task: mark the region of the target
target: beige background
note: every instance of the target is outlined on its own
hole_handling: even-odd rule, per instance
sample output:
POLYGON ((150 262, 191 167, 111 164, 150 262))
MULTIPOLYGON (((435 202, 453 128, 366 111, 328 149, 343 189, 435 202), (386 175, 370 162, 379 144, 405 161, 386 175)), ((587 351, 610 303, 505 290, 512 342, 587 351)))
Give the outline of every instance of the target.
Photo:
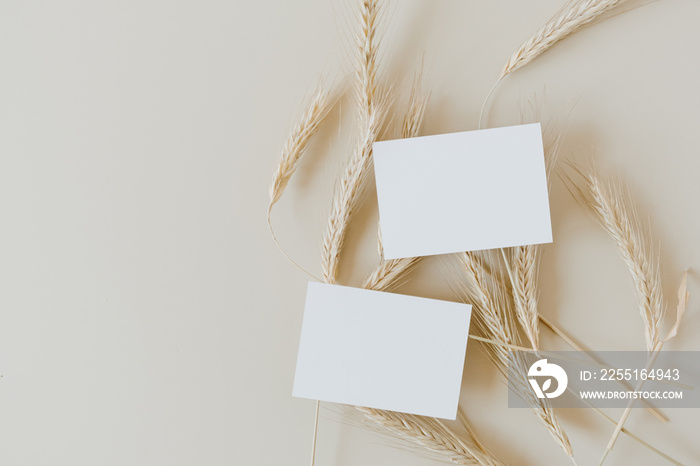
MULTIPOLYGON (((269 238, 265 223, 268 184, 286 133, 319 75, 338 80, 349 68, 347 39, 354 0, 257 1, 4 1, 0 6, 0 435, 0 465, 306 465, 309 461, 314 402, 290 397, 307 278, 284 260, 269 238)), ((660 0, 576 34, 503 83, 494 97, 490 125, 514 123, 520 100, 538 94, 546 114, 570 114, 563 156, 584 161, 594 145, 602 166, 623 173, 661 248, 664 286, 672 306, 682 269, 700 267, 699 169, 700 81, 700 3, 694 0, 660 0)), ((424 52, 432 98, 426 117, 425 134, 474 129, 482 100, 511 52, 565 2, 561 0, 498 1, 454 0, 400 0, 388 7, 381 77, 400 86, 410 79, 424 52)), ((642 328, 626 271, 605 236, 555 179, 551 194, 555 243, 546 248, 542 268, 542 311, 592 349, 643 349, 642 328)), ((334 179, 348 155, 351 141, 336 134, 354 118, 350 104, 344 100, 312 147, 272 218, 282 243, 307 269, 319 271, 319 245, 334 179)), ((462 401, 481 438, 502 460, 515 465, 569 464, 529 411, 506 409, 506 389, 473 342, 469 345, 462 401)), ((426 465, 432 463, 361 427, 338 407, 324 405, 320 425, 317 465, 426 465)), ((666 410, 671 423, 664 426, 637 410, 626 426, 686 464, 700 464, 699 410, 666 410)), ((584 411, 562 411, 562 417, 581 465, 595 464, 613 427, 584 411)), ((354 226, 341 281, 354 285, 376 262, 372 195, 354 226)), ((693 296, 684 328, 668 349, 700 350, 699 276, 694 271, 690 286, 693 296)), ((400 292, 452 299, 435 259, 400 292)), ((608 464, 665 464, 632 441, 621 438, 608 464)), ((544 332, 544 347, 559 348, 559 343, 544 332)))

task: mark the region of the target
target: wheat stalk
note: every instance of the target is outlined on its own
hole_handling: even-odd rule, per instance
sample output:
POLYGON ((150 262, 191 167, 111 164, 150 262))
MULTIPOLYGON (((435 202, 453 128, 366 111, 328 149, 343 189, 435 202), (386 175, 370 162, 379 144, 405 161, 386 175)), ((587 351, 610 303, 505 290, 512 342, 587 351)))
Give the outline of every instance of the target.
POLYGON ((377 78, 377 55, 379 38, 377 34, 378 26, 381 10, 380 2, 377 0, 362 0, 360 3, 360 31, 356 38, 356 45, 358 52, 356 71, 358 79, 357 82, 357 89, 360 111, 367 120, 375 103, 375 95, 377 91, 376 76, 377 78))
POLYGON ((268 218, 274 204, 280 199, 311 139, 328 113, 332 106, 333 99, 329 98, 331 94, 320 85, 309 101, 307 107, 292 129, 284 144, 280 160, 275 170, 269 190, 268 218))
MULTIPOLYGON (((358 39, 359 60, 357 93, 360 110, 361 138, 336 191, 322 250, 322 266, 325 283, 335 283, 340 253, 343 246, 346 228, 362 187, 366 172, 370 165, 372 144, 377 138, 383 122, 387 103, 384 95, 376 89, 376 37, 377 21, 380 10, 378 2, 374 0, 364 0, 361 4, 361 29, 358 39)), ((369 420, 401 438, 447 458, 458 464, 500 465, 477 442, 469 443, 461 440, 438 420, 363 407, 355 407, 369 420)), ((391 261, 367 279, 368 286, 378 290, 390 288, 411 266, 407 261, 391 261)), ((408 116, 403 125, 408 131, 416 131, 422 123, 425 103, 416 93, 412 93, 408 116)))
MULTIPOLYGON (((472 304, 477 323, 483 333, 496 340, 512 345, 519 345, 519 339, 516 329, 508 311, 511 305, 507 291, 502 284, 503 280, 498 273, 492 270, 489 274, 483 260, 473 252, 457 254, 466 279, 466 286, 462 290, 465 301, 472 304)), ((571 446, 568 437, 559 422, 547 399, 537 399, 526 382, 528 368, 522 352, 513 352, 511 358, 506 347, 502 345, 488 345, 487 353, 501 373, 505 375, 510 370, 513 375, 510 379, 517 392, 531 407, 548 432, 567 455, 575 463, 571 446)))
POLYGON ((400 279, 416 267, 422 259, 422 257, 405 258, 382 261, 380 263, 364 281, 362 287, 368 289, 390 291, 398 284, 400 279))
MULTIPOLYGON (((568 441, 565 434, 561 435, 557 432, 555 416, 547 400, 534 399, 531 388, 524 382, 528 369, 528 364, 520 351, 527 351, 517 345, 504 343, 504 339, 517 343, 516 331, 507 319, 507 314, 499 318, 496 312, 482 312, 489 306, 508 306, 504 301, 509 291, 503 283, 503 278, 498 275, 473 253, 469 253, 460 261, 466 272, 468 280, 468 289, 462 289, 462 297, 468 296, 469 303, 482 303, 474 306, 476 323, 483 334, 500 336, 496 338, 481 338, 470 334, 470 338, 489 343, 486 353, 504 376, 509 363, 514 366, 509 371, 509 382, 515 393, 532 405, 538 417, 552 434, 559 445, 566 451, 568 441), (510 360, 507 349, 515 350, 510 360), (490 290, 499 290, 494 293, 490 290), (534 406, 541 403, 540 407, 534 406), (552 426, 552 418, 555 422, 552 426)), ((677 321, 665 339, 675 336, 684 313, 687 297, 685 277, 679 290, 679 304, 677 314, 677 321)), ((662 457, 675 464, 680 464, 668 455, 638 437, 620 425, 620 431, 662 457)), ((542 316, 538 316, 543 323, 578 351, 585 351, 568 336, 542 316)), ((616 424, 614 420, 599 410, 594 408, 595 412, 611 423, 616 424)))
POLYGON ((437 454, 440 458, 449 460, 454 463, 468 465, 477 464, 487 466, 495 466, 503 464, 494 459, 477 441, 472 439, 468 442, 456 436, 453 431, 446 427, 443 423, 436 419, 363 407, 355 407, 359 412, 363 414, 366 419, 388 431, 397 437, 430 452, 437 454))
POLYGON ((340 180, 335 193, 327 226, 322 246, 322 262, 323 278, 326 283, 335 283, 339 265, 340 254, 345 242, 347 227, 351 216, 358 202, 371 162, 372 145, 377 138, 385 117, 385 106, 375 105, 369 116, 369 121, 362 128, 360 142, 353 155, 344 174, 340 180))
POLYGON ((359 110, 360 137, 357 146, 335 191, 328 223, 322 246, 322 262, 323 278, 326 283, 335 283, 338 271, 340 253, 344 245, 347 226, 362 190, 368 169, 371 164, 372 145, 377 139, 383 124, 387 105, 386 94, 379 91, 376 83, 377 51, 377 24, 381 9, 378 0, 363 0, 360 4, 360 30, 357 36, 357 99, 359 110))
MULTIPOLYGON (((632 278, 641 315, 644 325, 646 346, 649 353, 647 368, 652 367, 665 342, 676 335, 687 304, 688 295, 686 289, 687 274, 683 279, 678 294, 679 299, 676 322, 665 338, 661 338, 661 325, 666 309, 662 293, 658 260, 653 261, 650 250, 645 244, 645 239, 635 209, 630 200, 628 192, 622 187, 619 180, 602 180, 593 167, 586 172, 574 167, 583 180, 583 187, 575 186, 579 200, 587 206, 615 244, 632 278)), ((625 409, 607 445, 599 464, 603 464, 608 455, 612 450, 631 412, 634 401, 633 399, 625 409)), ((635 389, 641 390, 642 380, 635 389)))
POLYGON ((577 188, 578 197, 593 214, 615 244, 632 278, 641 315, 644 325, 647 350, 651 353, 661 339, 661 324, 665 311, 658 261, 654 261, 644 239, 635 210, 619 182, 610 180, 603 181, 593 169, 586 172, 577 169, 583 180, 583 188, 577 188))
MULTIPOLYGON (((333 106, 335 99, 331 99, 329 92, 324 89, 321 82, 310 99, 306 108, 292 129, 284 144, 280 160, 275 170, 269 190, 269 201, 267 215, 267 224, 273 240, 283 255, 298 269, 315 279, 317 278, 302 267, 287 254, 278 241, 272 226, 271 217, 273 206, 279 201, 294 173, 310 141, 315 134, 333 106)), ((336 98, 341 94, 337 93, 336 98)))
POLYGON ((538 247, 531 245, 515 247, 512 252, 511 271, 513 293, 516 315, 534 351, 539 350, 539 324, 537 283, 538 247))
POLYGON ((423 93, 421 89, 423 77, 423 69, 422 65, 420 70, 416 75, 413 82, 409 98, 408 109, 404 117, 401 128, 401 138, 412 138, 418 136, 421 132, 424 120, 425 112, 429 98, 429 94, 423 93))
POLYGON ((483 102, 479 116, 479 129, 481 129, 487 103, 500 82, 508 75, 530 63, 547 50, 560 41, 598 20, 602 19, 606 14, 615 11, 619 11, 620 7, 624 5, 630 6, 636 0, 571 0, 567 5, 551 18, 527 40, 512 54, 503 68, 499 77, 488 92, 483 102))
POLYGON ((501 72, 500 79, 529 63, 558 42, 569 36, 598 19, 604 14, 621 5, 631 0, 574 0, 554 16, 531 37, 522 44, 511 56, 501 72))

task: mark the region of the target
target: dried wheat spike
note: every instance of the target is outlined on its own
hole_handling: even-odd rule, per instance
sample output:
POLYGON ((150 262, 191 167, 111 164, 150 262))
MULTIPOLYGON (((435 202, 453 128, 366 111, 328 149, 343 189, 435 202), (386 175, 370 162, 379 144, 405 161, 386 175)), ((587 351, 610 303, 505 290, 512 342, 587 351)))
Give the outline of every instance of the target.
POLYGON ((273 179, 269 191, 269 203, 268 212, 272 210, 273 205, 280 199, 312 137, 316 132, 332 106, 332 100, 327 91, 320 85, 310 100, 306 109, 294 126, 283 147, 281 158, 273 175, 273 179))
POLYGON ((345 242, 346 232, 350 218, 358 202, 371 162, 372 145, 377 138, 384 120, 385 112, 385 106, 374 105, 367 124, 363 127, 360 141, 336 189, 322 246, 322 262, 323 278, 326 283, 335 283, 338 271, 340 254, 345 242))
POLYGON ((648 351, 652 351, 661 339, 661 324, 665 311, 658 261, 653 260, 651 251, 645 244, 645 238, 637 218, 636 212, 620 182, 611 180, 603 181, 592 167, 587 173, 577 169, 583 180, 583 187, 577 188, 579 199, 587 206, 615 244, 631 275, 635 288, 641 315, 645 329, 645 338, 648 351))
POLYGON ((598 19, 604 14, 625 3, 629 4, 630 0, 574 0, 561 10, 554 16, 529 39, 522 44, 512 55, 501 72, 500 79, 529 63, 558 42, 598 19))
POLYGON ((436 419, 389 411, 360 407, 355 408, 365 416, 366 419, 388 431, 398 438, 449 460, 456 464, 469 465, 498 466, 502 464, 497 460, 474 439, 461 439, 442 423, 436 419))
POLYGON ((357 146, 335 191, 329 219, 322 246, 322 262, 323 278, 326 283, 335 283, 338 271, 340 254, 344 244, 348 223, 362 191, 367 172, 371 164, 372 145, 377 139, 383 124, 387 109, 386 94, 379 91, 376 84, 377 50, 378 35, 377 31, 381 8, 378 0, 363 0, 360 4, 360 26, 357 38, 357 98, 359 109, 359 117, 360 137, 357 146))

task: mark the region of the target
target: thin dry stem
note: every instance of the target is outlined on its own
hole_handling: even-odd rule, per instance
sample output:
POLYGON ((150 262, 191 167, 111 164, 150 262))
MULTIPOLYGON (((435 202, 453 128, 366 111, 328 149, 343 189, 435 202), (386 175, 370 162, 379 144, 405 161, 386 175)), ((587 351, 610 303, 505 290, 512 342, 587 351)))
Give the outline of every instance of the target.
POLYGON ((526 65, 557 43, 598 19, 604 14, 625 3, 629 3, 630 0, 574 0, 561 10, 519 47, 512 55, 501 72, 500 79, 526 65))
MULTIPOLYGON (((666 337, 658 340, 649 356, 645 370, 652 369, 658 355, 666 342, 676 336, 686 309, 689 296, 687 289, 687 271, 685 271, 678 292, 677 319, 666 337)), ((625 422, 631 413, 635 400, 633 398, 627 406, 616 426, 616 427, 607 445, 599 464, 602 465, 610 452, 611 452, 619 436, 623 430, 625 422)), ((634 391, 640 391, 645 381, 641 379, 634 391)))

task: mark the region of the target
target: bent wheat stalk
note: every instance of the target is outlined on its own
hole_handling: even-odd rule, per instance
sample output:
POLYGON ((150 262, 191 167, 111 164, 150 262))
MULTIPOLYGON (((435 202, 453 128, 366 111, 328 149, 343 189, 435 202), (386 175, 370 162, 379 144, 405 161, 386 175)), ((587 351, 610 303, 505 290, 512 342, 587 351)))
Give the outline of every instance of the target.
POLYGON ((482 105, 479 117, 479 129, 481 128, 484 114, 489 99, 502 80, 508 75, 525 66, 534 60, 547 50, 567 37, 598 20, 602 19, 604 15, 624 5, 631 5, 635 0, 572 0, 556 14, 551 18, 515 51, 504 66, 498 79, 488 92, 482 105))
POLYGON ((514 52, 502 70, 499 80, 528 64, 554 45, 588 25, 601 18, 602 15, 623 4, 630 3, 630 0, 574 0, 561 10, 539 29, 514 52))
MULTIPOLYGON (((646 345, 649 353, 647 369, 652 367, 665 342, 676 335, 686 308, 688 296, 686 288, 687 274, 683 278, 678 295, 678 304, 676 322, 665 338, 661 338, 661 325, 666 309, 662 294, 658 260, 653 260, 649 249, 645 244, 644 237, 636 215, 636 211, 627 194, 621 186, 619 181, 603 181, 593 169, 586 172, 576 169, 583 179, 584 188, 576 187, 578 198, 587 206, 615 244, 631 275, 634 285, 641 316, 644 324, 646 345)), ((633 399, 625 409, 607 445, 599 464, 603 464, 608 455, 614 447, 634 404, 633 399)), ((635 390, 640 390, 645 382, 641 380, 635 390)))
POLYGON ((476 464, 486 466, 499 466, 503 464, 492 457, 474 437, 470 436, 466 439, 460 438, 450 429, 437 419, 362 407, 355 407, 368 420, 388 431, 397 437, 422 448, 454 463, 466 465, 476 464))
POLYGON ((592 169, 587 172, 575 168, 583 180, 583 187, 576 187, 578 197, 594 216, 614 243, 632 278, 641 316, 644 324, 647 350, 651 353, 660 341, 661 324, 665 311, 658 260, 652 259, 650 250, 645 244, 645 239, 637 219, 636 211, 618 181, 603 181, 592 169))
POLYGON ((280 160, 275 170, 269 190, 269 196, 268 217, 274 205, 278 202, 296 169, 309 143, 330 110, 333 102, 328 91, 320 84, 309 101, 307 106, 290 133, 284 144, 280 160))
POLYGON ((267 214, 267 222, 269 230, 274 242, 285 257, 297 268, 313 278, 316 278, 295 262, 284 250, 278 241, 272 226, 271 217, 273 207, 279 200, 284 192, 312 138, 315 134, 333 106, 335 99, 330 97, 330 93, 320 84, 310 100, 306 109, 293 127, 284 144, 280 160, 275 170, 269 190, 269 202, 267 214))
MULTIPOLYGON (((504 342, 510 345, 519 345, 519 336, 510 315, 508 294, 502 285, 502 280, 494 270, 488 272, 483 260, 476 253, 466 252, 457 255, 466 280, 466 286, 462 289, 464 301, 472 304, 477 324, 482 332, 495 340, 504 342)), ((512 378, 513 385, 519 396, 531 406, 538 418, 552 437, 575 465, 574 455, 568 437, 561 426, 547 399, 537 398, 526 381, 528 368, 522 352, 515 352, 511 361, 507 348, 500 345, 488 345, 487 352, 493 362, 504 376, 508 371, 519 376, 512 378), (516 367, 510 367, 512 363, 516 367)))
POLYGON ((337 186, 322 246, 322 266, 324 282, 332 284, 336 282, 341 251, 344 245, 349 220, 357 204, 364 185, 368 169, 371 165, 372 144, 376 141, 382 126, 385 114, 385 105, 375 105, 369 115, 369 120, 363 126, 359 144, 337 186))
POLYGON ((535 245, 527 245, 513 248, 512 253, 512 258, 510 262, 513 293, 515 308, 515 313, 520 324, 534 351, 539 350, 539 323, 537 281, 537 277, 539 257, 539 247, 535 245))
POLYGON ((357 146, 335 191, 331 211, 322 246, 322 260, 323 278, 326 283, 335 283, 338 271, 339 257, 345 241, 347 226, 362 190, 367 171, 371 163, 372 145, 377 139, 383 124, 387 105, 386 94, 378 90, 376 79, 378 35, 377 31, 381 8, 378 0, 363 0, 360 4, 360 30, 357 36, 357 99, 359 110, 360 137, 357 146))

